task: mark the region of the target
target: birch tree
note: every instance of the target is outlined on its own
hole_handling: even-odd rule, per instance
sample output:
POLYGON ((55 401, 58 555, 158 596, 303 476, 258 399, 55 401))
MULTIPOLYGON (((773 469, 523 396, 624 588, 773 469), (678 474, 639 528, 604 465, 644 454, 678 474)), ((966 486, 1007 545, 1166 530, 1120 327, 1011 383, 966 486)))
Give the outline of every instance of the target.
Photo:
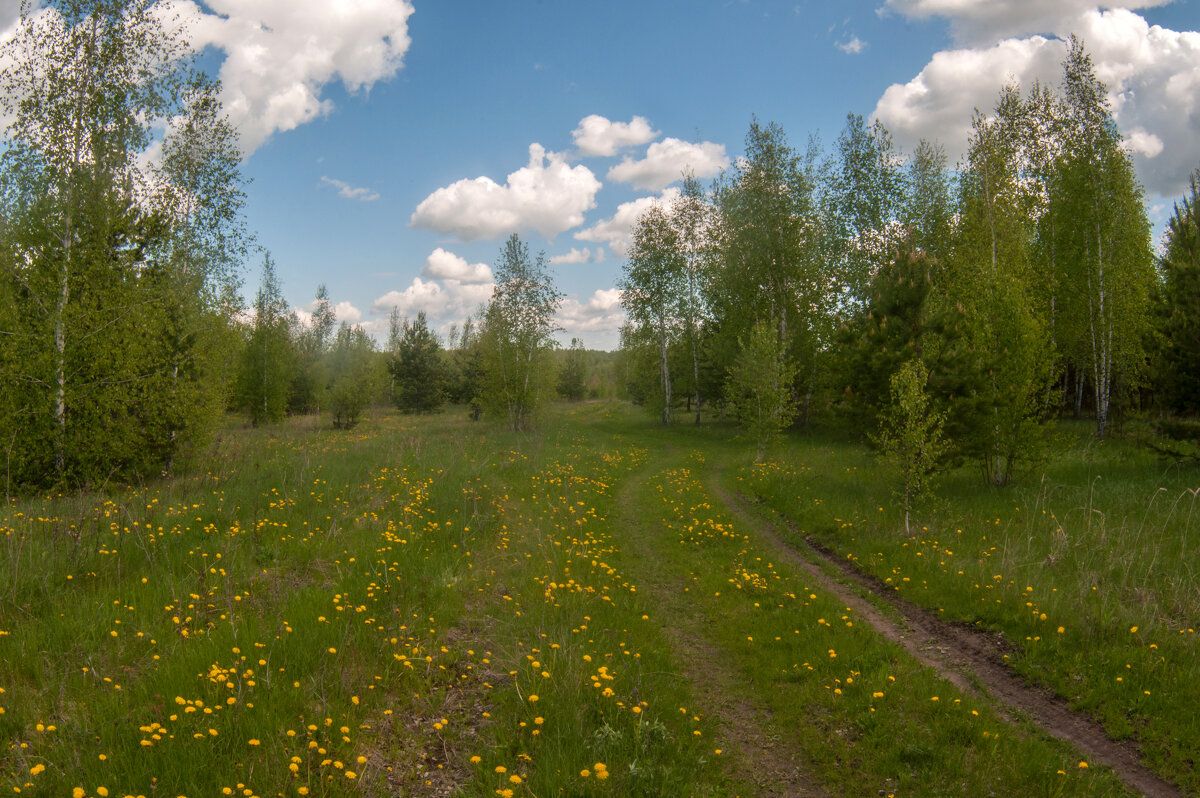
POLYGON ((975 373, 970 394, 960 397, 952 409, 971 432, 966 442, 990 484, 1001 485, 1011 480, 1017 463, 1037 450, 1043 406, 1039 401, 1052 377, 1052 356, 1044 320, 1037 312, 1029 256, 1033 227, 1019 200, 1019 141, 1011 125, 1021 96, 1012 85, 1002 92, 994 118, 976 114, 965 167, 960 179, 960 226, 948 281, 946 301, 964 312, 964 334, 975 357, 975 373))
POLYGON ((661 206, 653 205, 639 218, 633 232, 633 240, 621 285, 621 302, 633 326, 641 330, 641 336, 635 331, 632 335, 653 341, 658 361, 661 421, 663 425, 670 425, 673 402, 669 353, 686 321, 683 309, 687 300, 687 261, 681 249, 680 238, 667 213, 661 206))
POLYGON ((219 127, 220 109, 199 101, 203 80, 196 77, 185 41, 163 25, 150 0, 60 0, 40 6, 25 3, 14 34, 4 45, 0 91, 10 123, 1 168, 6 257, 0 271, 18 302, 19 329, 13 330, 6 379, 28 389, 3 425, 15 433, 12 448, 26 451, 20 479, 32 482, 86 482, 120 474, 145 474, 169 462, 183 440, 199 435, 200 417, 219 405, 209 387, 222 385, 212 372, 218 336, 206 335, 224 326, 233 307, 230 280, 238 247, 226 247, 229 259, 220 263, 214 248, 199 245, 207 232, 228 238, 240 214, 236 157, 228 158, 228 128, 219 127), (179 120, 196 122, 189 130, 176 129, 163 145, 164 165, 160 173, 148 168, 144 156, 156 132, 179 120), (164 199, 193 197, 190 210, 164 199), (200 214, 219 207, 220 219, 201 220, 200 214), (156 192, 158 181, 172 182, 174 192, 156 192), (184 150, 194 155, 191 169, 182 165, 184 150), (218 186, 228 201, 217 202, 218 186))
POLYGON ((806 418, 817 370, 817 355, 831 333, 831 271, 822 249, 823 232, 815 195, 815 148, 802 157, 788 143, 783 129, 774 124, 763 126, 755 120, 747 134, 746 155, 716 188, 715 201, 717 211, 712 276, 707 285, 710 312, 718 319, 712 349, 735 355, 739 348, 734 342, 744 338, 755 324, 762 322, 774 329, 788 361, 794 365, 804 392, 801 414, 806 418))
POLYGON ((1148 324, 1151 289, 1154 283, 1153 257, 1142 191, 1112 115, 1106 87, 1098 78, 1081 41, 1073 36, 1064 68, 1065 139, 1062 155, 1058 160, 1053 199, 1060 278, 1064 319, 1081 342, 1088 358, 1095 405, 1097 437, 1106 437, 1115 386, 1121 380, 1127 387, 1137 384, 1144 360, 1143 339, 1148 324))
POLYGON ((553 320, 563 297, 555 286, 543 253, 531 260, 528 246, 514 233, 504 244, 494 270, 496 285, 484 315, 483 345, 486 388, 485 401, 506 415, 509 427, 515 431, 531 429, 540 406, 553 389, 553 372, 549 355, 555 345, 553 334, 557 328, 553 320))

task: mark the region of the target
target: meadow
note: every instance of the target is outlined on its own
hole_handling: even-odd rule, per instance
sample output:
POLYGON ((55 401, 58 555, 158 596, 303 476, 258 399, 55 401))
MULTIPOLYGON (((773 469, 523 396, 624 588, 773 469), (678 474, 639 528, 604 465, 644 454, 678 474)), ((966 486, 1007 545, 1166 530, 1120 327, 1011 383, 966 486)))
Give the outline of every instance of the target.
POLYGON ((840 441, 794 435, 754 466, 754 444, 720 423, 662 430, 641 412, 616 401, 555 406, 537 434, 511 434, 454 408, 429 417, 376 412, 351 433, 327 429, 309 418, 253 430, 232 419, 194 471, 147 485, 12 499, 0 514, 0 789, 14 794, 55 796, 646 795, 1132 795, 1114 772, 968 685, 964 689, 884 637, 800 561, 809 539, 946 620, 1004 635, 1013 671, 1102 723, 1109 736, 1137 746, 1146 765, 1183 794, 1200 793, 1194 752, 1200 749, 1196 492, 1200 471, 1169 467, 1127 442, 1095 444, 1082 429, 1064 428, 1056 458, 1009 490, 981 490, 974 474, 952 473, 910 539, 891 495, 894 478, 865 448, 840 441))

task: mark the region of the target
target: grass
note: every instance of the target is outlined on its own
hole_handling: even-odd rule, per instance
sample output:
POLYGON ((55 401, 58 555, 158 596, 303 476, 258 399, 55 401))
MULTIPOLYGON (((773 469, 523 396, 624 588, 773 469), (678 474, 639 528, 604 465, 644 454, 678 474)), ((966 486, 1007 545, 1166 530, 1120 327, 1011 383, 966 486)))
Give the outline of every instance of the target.
POLYGON ((953 473, 945 479, 940 495, 911 538, 904 535, 901 518, 889 498, 893 476, 877 464, 865 448, 819 441, 791 441, 768 466, 743 469, 738 478, 744 489, 760 496, 804 530, 912 600, 950 619, 1000 631, 1016 647, 1010 663, 1029 680, 1045 685, 1103 722, 1111 737, 1136 740, 1152 768, 1189 791, 1200 791, 1195 751, 1200 749, 1200 718, 1183 708, 1200 705, 1200 664, 1195 627, 1200 616, 1200 562, 1196 500, 1200 471, 1170 466, 1120 439, 1096 443, 1085 426, 1067 426, 1060 436, 1058 454, 1039 471, 1006 490, 983 489, 972 473, 953 473))
POLYGON ((193 474, 147 485, 11 501, 0 515, 0 789, 31 795, 744 795, 756 792, 746 773, 783 778, 772 766, 794 758, 804 778, 832 793, 1124 795, 1105 768, 1079 768, 1076 753, 946 683, 870 630, 777 555, 772 543, 725 508, 712 490, 721 478, 754 493, 919 601, 1027 640, 1014 663, 1147 744, 1161 770, 1194 787, 1195 771, 1178 770, 1183 751, 1198 748, 1183 701, 1195 699, 1195 637, 1177 622, 1193 617, 1189 504, 1165 502, 1188 475, 1146 470, 1130 451, 1081 445, 1035 488, 985 493, 955 482, 920 538, 897 536, 884 479, 865 450, 796 440, 767 467, 751 467, 752 447, 718 427, 662 431, 618 403, 559 406, 537 436, 514 435, 453 410, 424 418, 377 413, 351 434, 326 430, 305 419, 257 431, 232 423, 193 474), (1160 486, 1168 491, 1139 515, 1129 510, 1160 486))

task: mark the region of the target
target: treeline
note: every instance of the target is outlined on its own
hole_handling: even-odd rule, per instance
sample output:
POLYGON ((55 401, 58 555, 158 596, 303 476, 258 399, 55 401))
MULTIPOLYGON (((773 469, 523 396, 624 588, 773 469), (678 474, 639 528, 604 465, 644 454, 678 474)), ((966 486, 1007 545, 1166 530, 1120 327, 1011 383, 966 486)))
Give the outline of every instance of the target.
POLYGON ((637 224, 622 286, 629 321, 621 336, 629 392, 669 424, 682 412, 699 420, 701 407, 735 413, 757 435, 761 453, 772 435, 793 423, 804 425, 814 418, 868 434, 896 435, 896 418, 911 418, 897 403, 918 404, 943 423, 925 433, 946 441, 942 464, 971 463, 992 484, 1006 484, 1020 465, 1041 452, 1050 419, 1090 414, 1102 439, 1114 415, 1129 408, 1194 416, 1199 373, 1196 189, 1176 207, 1162 259, 1155 256, 1142 192, 1101 83, 1081 42, 1072 37, 1060 88, 1007 86, 991 113, 976 112, 966 157, 953 171, 938 145, 925 142, 901 155, 884 127, 852 114, 829 156, 815 142, 798 152, 778 126, 751 123, 744 156, 707 191, 688 178, 678 199, 644 213, 637 224))
POLYGON ((10 122, 0 163, 0 441, 5 496, 22 489, 142 480, 168 471, 207 441, 227 410, 243 410, 254 424, 278 420, 288 413, 327 413, 336 427, 353 428, 367 403, 386 400, 415 413, 452 400, 499 411, 513 427, 526 428, 556 388, 573 399, 610 392, 592 382, 595 356, 577 343, 564 353, 555 352, 552 317, 560 299, 539 255, 535 262, 515 236, 504 248, 497 271, 498 291, 489 306, 450 335, 451 351, 445 351, 422 314, 410 322, 394 316, 385 350, 360 328, 337 323, 325 289, 319 291, 311 319, 303 323, 287 308, 269 255, 253 306, 246 310, 239 295, 241 268, 256 247, 243 219, 245 195, 236 135, 219 105, 219 85, 198 68, 182 33, 165 23, 154 0, 58 0, 24 5, 13 35, 0 48, 0 102, 10 122))
POLYGON ((411 320, 392 309, 386 342, 381 349, 361 327, 338 321, 324 285, 320 286, 307 321, 288 309, 271 257, 264 258, 262 282, 248 318, 237 325, 233 355, 237 365, 229 409, 244 411, 253 425, 277 422, 288 416, 328 412, 336 428, 352 429, 370 404, 389 404, 406 413, 431 413, 447 403, 466 405, 474 418, 492 409, 515 429, 530 429, 543 403, 556 397, 573 400, 614 396, 613 354, 586 350, 578 338, 562 350, 552 335, 559 330, 552 321, 561 300, 542 254, 532 259, 527 245, 514 235, 505 243, 496 266, 497 285, 493 298, 461 324, 451 325, 444 342, 421 311, 411 320))

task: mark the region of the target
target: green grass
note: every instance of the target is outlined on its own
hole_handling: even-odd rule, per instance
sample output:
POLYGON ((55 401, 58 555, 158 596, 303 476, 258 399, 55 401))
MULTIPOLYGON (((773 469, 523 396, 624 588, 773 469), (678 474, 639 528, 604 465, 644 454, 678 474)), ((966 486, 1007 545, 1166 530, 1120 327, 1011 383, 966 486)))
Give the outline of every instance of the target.
MULTIPOLYGON (((377 413, 351 434, 326 430, 305 419, 258 431, 231 424, 191 475, 101 493, 27 498, 0 510, 0 789, 35 795, 392 795, 743 795, 755 792, 743 777, 763 763, 746 734, 775 738, 830 794, 1124 794, 1105 768, 1079 769, 1077 753, 1023 725, 1002 721, 984 701, 961 693, 888 643, 779 559, 753 526, 732 517, 711 491, 718 478, 768 497, 773 505, 921 602, 1030 638, 1015 666, 1065 686, 1082 706, 1128 718, 1138 739, 1193 733, 1178 701, 1193 697, 1194 635, 1169 633, 1190 610, 1183 506, 1156 500, 1145 523, 1127 511, 1148 483, 1133 454, 1082 447, 1036 490, 985 492, 952 482, 929 530, 968 519, 909 541, 896 534, 883 475, 863 449, 796 441, 767 468, 750 468, 751 447, 717 426, 661 431, 619 403, 558 406, 537 435, 513 435, 454 410, 424 418, 377 413), (1077 512, 1081 486, 1093 500, 1091 513, 1077 512), (1152 693, 1121 705, 1124 687, 1152 693), (1119 668, 1125 687, 1098 686, 1119 668), (752 708, 743 715, 722 715, 732 701, 752 708), (1069 539, 1055 544, 1055 520, 1069 539), (749 717, 762 729, 737 729, 749 717)), ((1161 773, 1174 766, 1191 737, 1157 747, 1161 773)), ((1176 489, 1187 475, 1153 476, 1176 489)))
POLYGON ((959 472, 945 477, 938 500, 919 517, 918 533, 909 539, 889 491, 895 478, 863 448, 840 443, 793 440, 765 467, 743 469, 738 477, 743 490, 759 495, 808 533, 919 604, 947 618, 999 631, 1016 647, 1010 664, 1033 682, 1044 684, 1103 722, 1111 737, 1136 739, 1152 769, 1190 791, 1200 790, 1195 751, 1200 749, 1200 718, 1186 708, 1200 705, 1200 647, 1194 630, 1200 616, 1200 519, 1196 505, 1199 471, 1170 466, 1121 439, 1095 443, 1087 426, 1067 426, 1059 437, 1057 453, 1042 469, 1007 489, 984 489, 975 473, 959 472))

